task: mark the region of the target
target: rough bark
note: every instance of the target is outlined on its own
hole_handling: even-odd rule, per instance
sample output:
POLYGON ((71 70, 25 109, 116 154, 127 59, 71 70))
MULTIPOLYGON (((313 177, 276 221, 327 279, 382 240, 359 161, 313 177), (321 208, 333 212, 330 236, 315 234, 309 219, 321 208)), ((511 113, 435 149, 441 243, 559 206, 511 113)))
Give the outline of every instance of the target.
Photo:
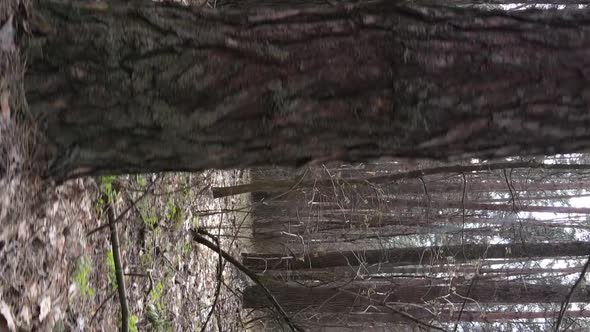
POLYGON ((220 11, 144 1, 123 2, 39 0, 31 24, 33 35, 28 53, 27 98, 46 140, 39 157, 42 174, 60 179, 88 174, 189 170, 267 164, 300 165, 308 162, 337 159, 353 161, 385 156, 447 158, 483 157, 579 151, 590 144, 589 122, 590 12, 583 9, 505 11, 382 1, 324 7, 305 6, 294 9, 251 8, 220 11))
POLYGON ((590 242, 566 242, 564 243, 529 243, 524 245, 520 244, 497 244, 493 245, 477 244, 468 244, 455 246, 418 248, 391 248, 372 250, 313 252, 297 257, 276 253, 268 254, 242 253, 243 264, 253 270, 262 271, 276 269, 297 269, 323 268, 341 266, 358 266, 362 264, 391 263, 399 265, 414 265, 443 263, 451 258, 457 262, 483 258, 550 257, 583 256, 590 252, 590 242))

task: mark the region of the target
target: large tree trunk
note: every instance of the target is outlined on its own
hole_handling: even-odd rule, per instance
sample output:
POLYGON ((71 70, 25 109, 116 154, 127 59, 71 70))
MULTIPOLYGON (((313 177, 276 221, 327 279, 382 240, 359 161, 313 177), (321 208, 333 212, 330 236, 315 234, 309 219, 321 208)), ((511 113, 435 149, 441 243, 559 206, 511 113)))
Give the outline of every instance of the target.
POLYGON ((253 8, 219 11, 143 1, 122 2, 39 0, 31 24, 34 34, 28 56, 27 95, 32 113, 37 116, 46 139, 41 158, 45 175, 61 179, 85 174, 185 170, 266 164, 297 165, 315 160, 358 160, 384 156, 450 158, 504 156, 519 153, 528 154, 576 151, 588 147, 589 139, 590 12, 583 10, 532 10, 509 12, 476 8, 455 8, 388 1, 329 7, 309 5, 290 10, 253 8))

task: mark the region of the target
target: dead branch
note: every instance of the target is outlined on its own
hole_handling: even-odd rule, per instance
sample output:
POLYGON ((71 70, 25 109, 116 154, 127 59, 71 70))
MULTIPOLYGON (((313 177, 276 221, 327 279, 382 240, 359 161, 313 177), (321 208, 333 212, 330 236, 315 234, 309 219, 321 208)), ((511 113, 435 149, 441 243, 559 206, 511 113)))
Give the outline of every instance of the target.
POLYGON ((110 230, 110 235, 116 275, 117 287, 121 309, 121 332, 129 332, 129 313, 128 304, 126 298, 126 293, 123 272, 120 255, 118 235, 115 220, 114 207, 112 203, 108 203, 107 210, 108 223, 110 230))
MULTIPOLYGON (((155 183, 157 181, 152 181, 148 187, 147 187, 142 195, 135 200, 122 212, 115 218, 113 216, 113 224, 115 224, 121 221, 124 215, 137 205, 137 203, 147 196, 151 188, 155 183)), ((109 219, 109 223, 104 224, 93 229, 86 234, 87 237, 108 227, 110 227, 110 221, 109 219)))
POLYGON ((203 230, 197 229, 199 230, 191 229, 193 240, 198 243, 204 245, 213 250, 220 253, 224 259, 233 265, 245 274, 255 283, 263 289, 264 293, 288 326, 290 327, 292 331, 304 331, 300 327, 296 326, 271 293, 258 277, 257 275, 215 244, 211 242, 200 234, 203 234, 203 230))
MULTIPOLYGON (((218 258, 219 258, 217 266, 217 283, 215 291, 214 298, 211 308, 202 327, 200 331, 205 332, 208 324, 215 310, 220 294, 222 282, 222 275, 224 267, 223 256, 221 252, 221 246, 218 238, 209 233, 203 229, 199 230, 203 234, 208 236, 215 241, 219 249, 218 252, 218 258)), ((221 331, 221 329, 218 330, 221 331)))
POLYGON ((555 332, 559 332, 559 328, 564 317, 568 306, 573 295, 576 289, 581 282, 584 278, 587 271, 590 266, 590 255, 588 259, 581 272, 580 275, 568 293, 563 303, 562 303, 561 307, 555 326, 555 332))

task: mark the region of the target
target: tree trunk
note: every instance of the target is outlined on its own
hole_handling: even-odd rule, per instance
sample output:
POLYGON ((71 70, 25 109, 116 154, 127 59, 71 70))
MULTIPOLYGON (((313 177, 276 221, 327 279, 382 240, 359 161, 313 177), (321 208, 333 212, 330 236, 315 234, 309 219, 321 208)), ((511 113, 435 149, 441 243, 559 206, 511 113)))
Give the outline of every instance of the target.
MULTIPOLYGON (((443 166, 423 169, 418 169, 406 172, 400 172, 392 174, 363 178, 341 179, 310 180, 302 181, 302 179, 286 180, 260 181, 247 184, 225 187, 212 187, 213 196, 216 198, 252 192, 267 191, 271 192, 276 191, 286 191, 292 188, 324 186, 332 187, 335 182, 350 185, 383 184, 390 184, 393 182, 408 179, 420 178, 429 175, 454 174, 452 173, 463 174, 477 172, 497 170, 509 170, 521 168, 572 171, 590 169, 590 164, 547 164, 533 160, 522 162, 504 162, 487 164, 443 166)), ((504 184, 504 188, 508 187, 504 184)))
MULTIPOLYGON (((327 331, 325 330, 312 330, 317 326, 326 326, 335 327, 333 331, 372 331, 371 327, 387 324, 386 328, 376 331, 422 331, 419 329, 404 329, 396 328, 392 328, 392 324, 405 324, 412 323, 401 316, 388 312, 353 312, 349 313, 329 313, 321 315, 315 315, 310 319, 306 321, 302 320, 299 324, 306 327, 311 331, 327 331)), ((551 311, 541 311, 537 312, 531 311, 519 312, 510 310, 504 311, 463 311, 459 318, 459 311, 445 310, 441 312, 437 312, 435 317, 429 310, 422 309, 409 309, 405 312, 424 322, 431 320, 443 323, 450 324, 450 328, 444 331, 452 331, 454 325, 458 320, 462 322, 499 323, 513 322, 516 324, 523 323, 522 320, 548 319, 554 319, 558 316, 559 312, 551 311)), ((590 318, 590 311, 586 310, 566 311, 563 317, 576 318, 590 318)), ((476 329, 471 324, 469 331, 499 331, 498 324, 487 329, 484 328, 476 329)), ((573 330, 570 328, 566 331, 573 332, 587 332, 587 329, 577 330, 573 330)), ((477 324, 481 327, 484 324, 477 324)))
MULTIPOLYGON (((469 285, 453 285, 453 290, 448 286, 414 285, 393 284, 387 286, 335 288, 313 287, 306 287, 275 283, 267 285, 272 294, 287 312, 297 312, 301 310, 320 313, 329 312, 352 312, 365 311, 371 305, 379 307, 386 303, 395 304, 412 303, 419 304, 442 299, 448 303, 464 303, 466 295, 472 301, 479 303, 514 304, 545 303, 557 303, 563 301, 571 287, 567 285, 557 285, 525 284, 517 280, 516 282, 493 282, 479 283, 469 291, 469 285)), ((244 306, 248 308, 263 308, 268 306, 268 300, 261 293, 262 289, 258 286, 250 286, 244 290, 244 306)), ((586 301, 589 295, 587 291, 578 291, 572 297, 572 301, 586 301)), ((378 308, 380 312, 388 309, 378 308)))
POLYGON ((299 269, 322 268, 341 266, 357 266, 361 264, 389 263, 401 265, 435 264, 445 262, 450 258, 457 262, 482 258, 486 258, 547 257, 578 256, 585 256, 590 250, 590 242, 564 242, 562 243, 529 243, 524 246, 520 243, 487 245, 483 244, 469 244, 453 246, 439 247, 393 248, 371 250, 311 252, 303 256, 296 257, 288 254, 275 253, 269 254, 243 253, 242 258, 244 265, 251 269, 262 271, 276 269, 299 269))
MULTIPOLYGON (((379 264, 367 266, 360 270, 351 270, 349 266, 318 269, 295 270, 286 272, 281 270, 269 270, 263 274, 268 278, 285 281, 288 280, 313 285, 318 281, 330 285, 338 283, 343 284, 349 283, 350 280, 362 278, 373 280, 385 280, 393 278, 434 278, 442 276, 449 278, 449 274, 456 276, 465 276, 479 274, 480 278, 500 280, 511 277, 519 277, 519 280, 528 280, 533 277, 539 275, 546 278, 553 277, 559 274, 579 274, 582 270, 583 266, 579 266, 560 268, 533 268, 511 267, 508 261, 505 267, 499 268, 478 268, 472 265, 463 265, 459 267, 456 265, 430 265, 408 266, 400 266, 385 264, 379 264)), ((498 264, 497 260, 494 263, 498 264)))
POLYGON ((268 164, 294 165, 336 159, 353 161, 385 156, 446 158, 487 157, 577 151, 589 147, 588 110, 590 103, 589 72, 590 14, 586 9, 502 11, 482 8, 458 8, 392 1, 330 6, 303 5, 295 9, 251 8, 220 11, 145 1, 121 2, 46 0, 37 2, 31 25, 33 33, 28 52, 27 96, 32 113, 39 119, 38 127, 45 138, 39 157, 42 174, 59 179, 89 174, 194 170, 268 164))

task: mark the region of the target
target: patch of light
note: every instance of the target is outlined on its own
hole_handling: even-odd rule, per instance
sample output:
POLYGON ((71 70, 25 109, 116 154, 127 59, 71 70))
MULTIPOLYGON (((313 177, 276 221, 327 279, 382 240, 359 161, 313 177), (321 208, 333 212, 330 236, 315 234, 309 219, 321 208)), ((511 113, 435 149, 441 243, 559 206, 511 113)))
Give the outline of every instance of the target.
POLYGON ((524 10, 533 8, 538 9, 553 9, 562 10, 566 8, 566 5, 560 4, 547 4, 539 3, 535 4, 527 3, 515 3, 511 4, 503 4, 499 5, 500 8, 504 10, 509 11, 524 10))
POLYGON ((581 208, 590 207, 590 197, 575 197, 569 199, 569 203, 570 203, 572 207, 581 208))

